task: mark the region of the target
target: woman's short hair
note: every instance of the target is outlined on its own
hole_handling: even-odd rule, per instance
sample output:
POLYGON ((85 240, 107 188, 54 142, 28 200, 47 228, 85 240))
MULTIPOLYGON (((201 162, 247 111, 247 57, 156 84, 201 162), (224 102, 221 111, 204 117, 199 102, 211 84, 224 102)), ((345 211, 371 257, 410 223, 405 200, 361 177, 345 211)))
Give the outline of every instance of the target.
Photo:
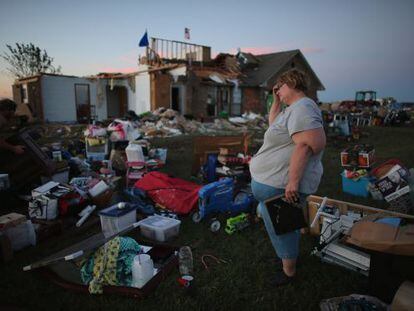
POLYGON ((0 111, 16 111, 17 106, 15 102, 12 100, 5 98, 7 99, 1 99, 0 102, 0 111))
POLYGON ((301 91, 305 93, 308 91, 308 86, 309 84, 307 75, 303 72, 294 68, 283 73, 277 80, 277 84, 281 84, 285 83, 291 88, 301 91))

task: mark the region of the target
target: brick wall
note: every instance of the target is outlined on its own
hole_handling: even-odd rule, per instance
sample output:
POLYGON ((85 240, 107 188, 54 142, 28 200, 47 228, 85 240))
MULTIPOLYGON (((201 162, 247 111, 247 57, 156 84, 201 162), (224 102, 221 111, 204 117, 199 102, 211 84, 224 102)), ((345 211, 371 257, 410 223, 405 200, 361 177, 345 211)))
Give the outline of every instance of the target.
POLYGON ((250 111, 253 112, 263 114, 265 109, 265 101, 261 99, 261 91, 259 88, 245 87, 246 88, 242 88, 242 113, 250 111))

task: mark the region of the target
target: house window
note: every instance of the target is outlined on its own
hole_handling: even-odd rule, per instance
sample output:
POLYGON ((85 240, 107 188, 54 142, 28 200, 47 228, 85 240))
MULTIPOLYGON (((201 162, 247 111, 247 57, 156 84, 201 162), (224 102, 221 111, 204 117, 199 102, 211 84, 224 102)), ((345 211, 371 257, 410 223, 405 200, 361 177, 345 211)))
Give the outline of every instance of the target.
POLYGON ((22 84, 20 89, 21 95, 21 102, 24 103, 28 103, 28 88, 27 84, 22 84))

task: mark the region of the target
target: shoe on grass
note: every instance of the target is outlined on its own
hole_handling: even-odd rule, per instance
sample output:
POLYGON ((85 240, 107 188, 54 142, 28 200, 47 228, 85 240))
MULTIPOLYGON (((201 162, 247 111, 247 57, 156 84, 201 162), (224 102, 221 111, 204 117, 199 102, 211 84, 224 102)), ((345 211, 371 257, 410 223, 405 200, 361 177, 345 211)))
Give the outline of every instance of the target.
POLYGON ((286 285, 291 283, 295 280, 295 276, 291 276, 291 277, 285 274, 285 273, 282 269, 281 271, 277 271, 272 280, 271 281, 271 285, 277 287, 286 285))

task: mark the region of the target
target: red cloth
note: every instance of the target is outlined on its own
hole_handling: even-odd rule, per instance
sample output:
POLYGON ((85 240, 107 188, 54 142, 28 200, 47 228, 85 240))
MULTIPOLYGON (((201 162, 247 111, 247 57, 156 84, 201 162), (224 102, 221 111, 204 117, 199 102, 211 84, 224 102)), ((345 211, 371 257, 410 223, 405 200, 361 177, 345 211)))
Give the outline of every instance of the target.
POLYGON ((158 172, 150 172, 135 183, 134 187, 139 188, 147 192, 147 194, 154 202, 166 207, 169 210, 178 214, 188 214, 192 209, 197 207, 198 199, 198 191, 203 186, 180 179, 171 177, 165 174, 158 172))

